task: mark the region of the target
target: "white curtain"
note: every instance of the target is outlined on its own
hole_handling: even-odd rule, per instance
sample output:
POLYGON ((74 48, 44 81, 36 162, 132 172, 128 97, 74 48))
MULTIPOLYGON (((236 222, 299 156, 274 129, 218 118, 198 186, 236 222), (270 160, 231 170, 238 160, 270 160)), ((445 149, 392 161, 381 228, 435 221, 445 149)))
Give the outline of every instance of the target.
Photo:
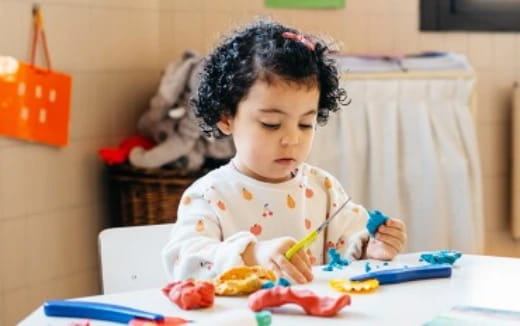
POLYGON ((408 227, 408 252, 447 249, 454 249, 469 253, 482 253, 483 243, 482 193, 480 164, 476 136, 470 109, 470 98, 474 81, 468 78, 424 79, 397 78, 376 80, 363 79, 343 81, 343 85, 353 102, 332 116, 327 125, 318 129, 309 162, 325 169, 334 174, 356 201, 370 210, 377 209, 392 217, 403 219, 408 227))

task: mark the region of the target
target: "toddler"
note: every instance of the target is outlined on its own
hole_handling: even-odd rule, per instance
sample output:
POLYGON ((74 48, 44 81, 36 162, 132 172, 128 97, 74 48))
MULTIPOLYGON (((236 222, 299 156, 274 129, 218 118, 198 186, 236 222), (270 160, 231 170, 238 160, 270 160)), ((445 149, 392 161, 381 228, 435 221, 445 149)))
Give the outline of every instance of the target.
POLYGON ((232 136, 237 154, 228 164, 205 175, 189 187, 183 195, 178 211, 178 218, 172 230, 170 240, 163 250, 163 262, 171 280, 188 278, 205 279, 213 277, 231 267, 239 265, 261 265, 301 284, 313 280, 311 265, 326 263, 328 247, 334 247, 345 257, 352 259, 370 258, 390 260, 403 248, 406 237, 405 225, 399 219, 390 219, 378 229, 375 237, 370 237, 366 229, 368 215, 363 207, 351 202, 333 219, 328 227, 308 249, 298 251, 290 260, 283 255, 296 242, 324 222, 348 197, 339 182, 329 173, 304 162, 309 153, 317 124, 326 124, 330 112, 338 111, 346 101, 346 91, 339 87, 338 72, 323 41, 272 21, 257 21, 231 34, 207 57, 194 106, 206 133, 217 137, 232 136))

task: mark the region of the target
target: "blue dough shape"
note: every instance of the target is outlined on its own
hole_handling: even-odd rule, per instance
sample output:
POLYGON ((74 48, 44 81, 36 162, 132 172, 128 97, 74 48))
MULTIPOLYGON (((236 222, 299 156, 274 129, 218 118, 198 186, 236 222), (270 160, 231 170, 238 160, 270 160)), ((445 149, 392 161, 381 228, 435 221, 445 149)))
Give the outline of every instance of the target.
POLYGON ((431 264, 443 264, 447 263, 451 265, 459 258, 462 256, 462 253, 458 251, 452 250, 438 250, 440 251, 424 253, 420 255, 420 259, 427 262, 431 264))
POLYGON ((381 212, 377 210, 373 210, 375 211, 368 211, 369 217, 366 227, 368 230, 371 236, 374 237, 376 232, 380 225, 384 224, 384 223, 390 218, 386 216, 381 212))
POLYGON ((277 285, 287 287, 289 287, 291 284, 288 280, 282 277, 280 277, 277 281, 277 285))
POLYGON ((265 281, 265 282, 261 284, 263 285, 260 287, 263 289, 267 289, 272 288, 276 285, 271 281, 265 281))
POLYGON ((327 265, 326 265, 321 269, 324 271, 329 271, 327 272, 333 271, 334 268, 329 264, 327 265))
POLYGON ((288 280, 282 277, 281 277, 277 280, 276 285, 274 282, 270 281, 266 281, 263 283, 262 284, 261 288, 264 289, 272 288, 276 286, 279 286, 288 287, 292 284, 288 280))
POLYGON ((262 310, 262 311, 256 313, 255 316, 257 323, 258 326, 270 326, 272 322, 272 314, 271 312, 266 310, 262 310))
POLYGON ((336 249, 332 247, 328 249, 328 254, 330 259, 328 265, 324 266, 321 270, 328 271, 332 271, 336 268, 337 269, 342 269, 344 265, 345 266, 349 266, 349 261, 346 259, 341 258, 340 252, 339 254, 336 249))
POLYGON ((367 273, 371 271, 370 263, 368 262, 366 262, 365 265, 365 272, 367 272, 367 273))

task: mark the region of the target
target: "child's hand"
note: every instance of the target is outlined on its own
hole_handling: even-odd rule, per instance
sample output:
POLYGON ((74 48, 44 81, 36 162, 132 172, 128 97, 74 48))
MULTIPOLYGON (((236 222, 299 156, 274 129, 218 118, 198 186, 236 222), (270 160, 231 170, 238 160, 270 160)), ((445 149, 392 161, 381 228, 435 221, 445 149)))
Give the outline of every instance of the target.
POLYGON ((370 238, 366 251, 367 258, 370 258, 382 260, 391 260, 401 251, 406 242, 406 226, 400 219, 389 219, 382 225, 378 229, 374 238, 370 238))
POLYGON ((282 237, 270 240, 257 242, 254 246, 254 256, 257 264, 273 270, 278 276, 288 277, 298 283, 305 283, 310 282, 313 278, 312 269, 309 256, 307 254, 306 250, 300 250, 289 260, 284 256, 286 251, 297 242, 293 239, 288 237, 282 237))

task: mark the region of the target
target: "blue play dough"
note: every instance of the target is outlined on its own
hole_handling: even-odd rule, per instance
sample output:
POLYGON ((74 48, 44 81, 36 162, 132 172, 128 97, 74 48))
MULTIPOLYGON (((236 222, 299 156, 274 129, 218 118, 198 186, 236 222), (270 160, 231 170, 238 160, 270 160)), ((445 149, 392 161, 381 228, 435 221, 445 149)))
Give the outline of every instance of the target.
POLYGON ((276 285, 271 281, 265 281, 265 282, 261 284, 263 285, 260 287, 263 289, 267 289, 272 288, 276 285))
POLYGON ((281 277, 277 280, 276 285, 274 282, 270 281, 266 281, 262 284, 261 288, 264 289, 272 288, 276 286, 280 286, 287 287, 291 286, 291 282, 286 279, 282 277, 281 277))
POLYGON ((371 236, 375 236, 375 234, 380 225, 384 224, 389 218, 386 216, 381 212, 377 210, 373 210, 375 211, 370 211, 368 212, 369 216, 369 219, 366 226, 371 236))
POLYGON ((288 280, 282 277, 280 277, 277 282, 279 286, 289 287, 291 284, 288 280))
POLYGON ((332 266, 328 264, 328 265, 325 266, 321 269, 324 271, 329 271, 327 272, 333 271, 333 267, 332 266))
POLYGON ((367 272, 367 273, 371 271, 370 263, 368 262, 366 262, 365 265, 365 272, 367 272))
POLYGON ((262 311, 256 313, 255 316, 256 322, 258 326, 267 326, 271 325, 272 321, 272 314, 270 311, 266 310, 262 310, 262 311))
POLYGON ((340 252, 339 254, 336 249, 332 247, 328 249, 329 261, 328 265, 324 266, 321 270, 328 271, 332 271, 335 269, 333 268, 342 269, 343 267, 344 266, 348 266, 350 262, 346 259, 341 258, 340 252))
POLYGON ((420 259, 427 262, 431 264, 443 264, 445 263, 452 264, 458 259, 462 256, 462 253, 458 251, 452 250, 440 250, 440 251, 424 253, 420 255, 420 259))

